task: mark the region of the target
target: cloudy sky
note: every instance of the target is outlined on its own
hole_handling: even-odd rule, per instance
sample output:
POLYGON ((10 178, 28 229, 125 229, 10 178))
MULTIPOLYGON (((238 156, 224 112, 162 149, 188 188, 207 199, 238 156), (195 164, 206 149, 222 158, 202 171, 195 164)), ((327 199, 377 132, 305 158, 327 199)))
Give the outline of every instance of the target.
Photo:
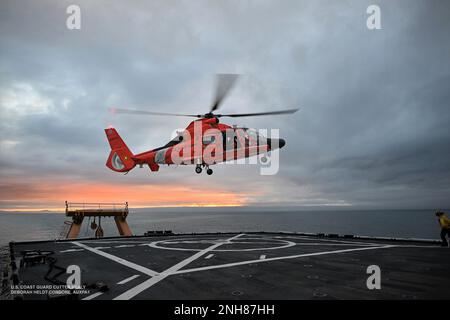
POLYGON ((126 1, 2 0, 0 6, 0 209, 24 209, 61 208, 64 201, 129 201, 132 206, 234 205, 345 206, 379 208, 449 208, 450 202, 450 2, 446 0, 348 1, 209 0, 189 1, 170 0, 126 1), (112 172, 104 165, 110 149, 102 130, 109 125, 115 126, 133 152, 137 153, 165 144, 175 128, 184 128, 191 119, 121 115, 107 113, 107 107, 138 108, 154 111, 193 113, 206 112, 211 104, 215 73, 238 73, 243 75, 222 107, 221 112, 251 112, 300 107, 301 111, 289 116, 230 119, 227 123, 259 128, 280 128, 280 135, 288 141, 280 156, 280 172, 273 176, 261 176, 258 166, 216 166, 212 176, 194 174, 194 167, 163 167, 156 173, 137 168, 127 175, 112 172), (368 30, 366 7, 374 3, 381 7, 381 30, 368 30), (68 30, 66 9, 72 3, 81 7, 81 30, 68 30))

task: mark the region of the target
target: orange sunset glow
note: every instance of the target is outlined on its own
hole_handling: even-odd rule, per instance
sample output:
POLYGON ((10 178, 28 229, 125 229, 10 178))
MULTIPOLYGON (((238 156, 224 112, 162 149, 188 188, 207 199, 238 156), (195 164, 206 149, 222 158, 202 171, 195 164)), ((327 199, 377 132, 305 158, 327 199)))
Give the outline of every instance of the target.
POLYGON ((219 189, 194 188, 185 186, 173 185, 114 185, 103 183, 74 183, 62 184, 58 182, 44 182, 33 186, 32 191, 16 192, 21 186, 16 186, 12 189, 10 194, 3 194, 1 200, 2 206, 0 210, 9 211, 63 210, 65 201, 74 202, 128 202, 131 208, 148 207, 210 207, 233 206, 244 206, 248 201, 249 197, 256 194, 245 193, 219 189))

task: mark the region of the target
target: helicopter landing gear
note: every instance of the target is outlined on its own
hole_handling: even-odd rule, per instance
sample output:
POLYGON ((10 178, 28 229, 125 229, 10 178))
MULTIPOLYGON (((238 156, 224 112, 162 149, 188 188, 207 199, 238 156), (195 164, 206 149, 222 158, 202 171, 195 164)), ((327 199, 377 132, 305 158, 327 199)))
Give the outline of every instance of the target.
POLYGON ((208 175, 212 175, 213 174, 213 170, 209 168, 209 166, 205 164, 200 165, 199 163, 197 166, 196 164, 195 172, 198 174, 202 173, 204 167, 205 169, 206 167, 206 172, 208 175))
POLYGON ((212 175, 213 174, 213 170, 209 168, 209 165, 205 164, 204 166, 206 167, 206 171, 207 175, 212 175))
POLYGON ((263 153, 260 159, 261 164, 265 164, 269 162, 270 160, 271 153, 270 151, 268 152, 264 154, 263 153))

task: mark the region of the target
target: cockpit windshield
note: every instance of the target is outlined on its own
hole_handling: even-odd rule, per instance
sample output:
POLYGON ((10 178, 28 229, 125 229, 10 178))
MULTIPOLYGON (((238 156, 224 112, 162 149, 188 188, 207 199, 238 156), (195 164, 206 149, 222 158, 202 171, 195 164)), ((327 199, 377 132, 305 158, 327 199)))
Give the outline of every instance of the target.
POLYGON ((249 128, 245 129, 245 134, 246 138, 250 138, 252 140, 257 140, 259 135, 258 135, 257 131, 253 129, 247 129, 249 128))

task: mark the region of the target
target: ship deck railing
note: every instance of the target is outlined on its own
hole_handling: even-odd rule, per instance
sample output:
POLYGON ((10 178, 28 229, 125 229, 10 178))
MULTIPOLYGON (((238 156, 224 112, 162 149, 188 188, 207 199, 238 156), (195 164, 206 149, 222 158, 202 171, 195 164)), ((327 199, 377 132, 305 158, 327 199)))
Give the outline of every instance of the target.
POLYGON ((120 203, 87 203, 67 202, 66 200, 66 216, 70 217, 82 215, 83 216, 128 216, 128 202, 120 203))

